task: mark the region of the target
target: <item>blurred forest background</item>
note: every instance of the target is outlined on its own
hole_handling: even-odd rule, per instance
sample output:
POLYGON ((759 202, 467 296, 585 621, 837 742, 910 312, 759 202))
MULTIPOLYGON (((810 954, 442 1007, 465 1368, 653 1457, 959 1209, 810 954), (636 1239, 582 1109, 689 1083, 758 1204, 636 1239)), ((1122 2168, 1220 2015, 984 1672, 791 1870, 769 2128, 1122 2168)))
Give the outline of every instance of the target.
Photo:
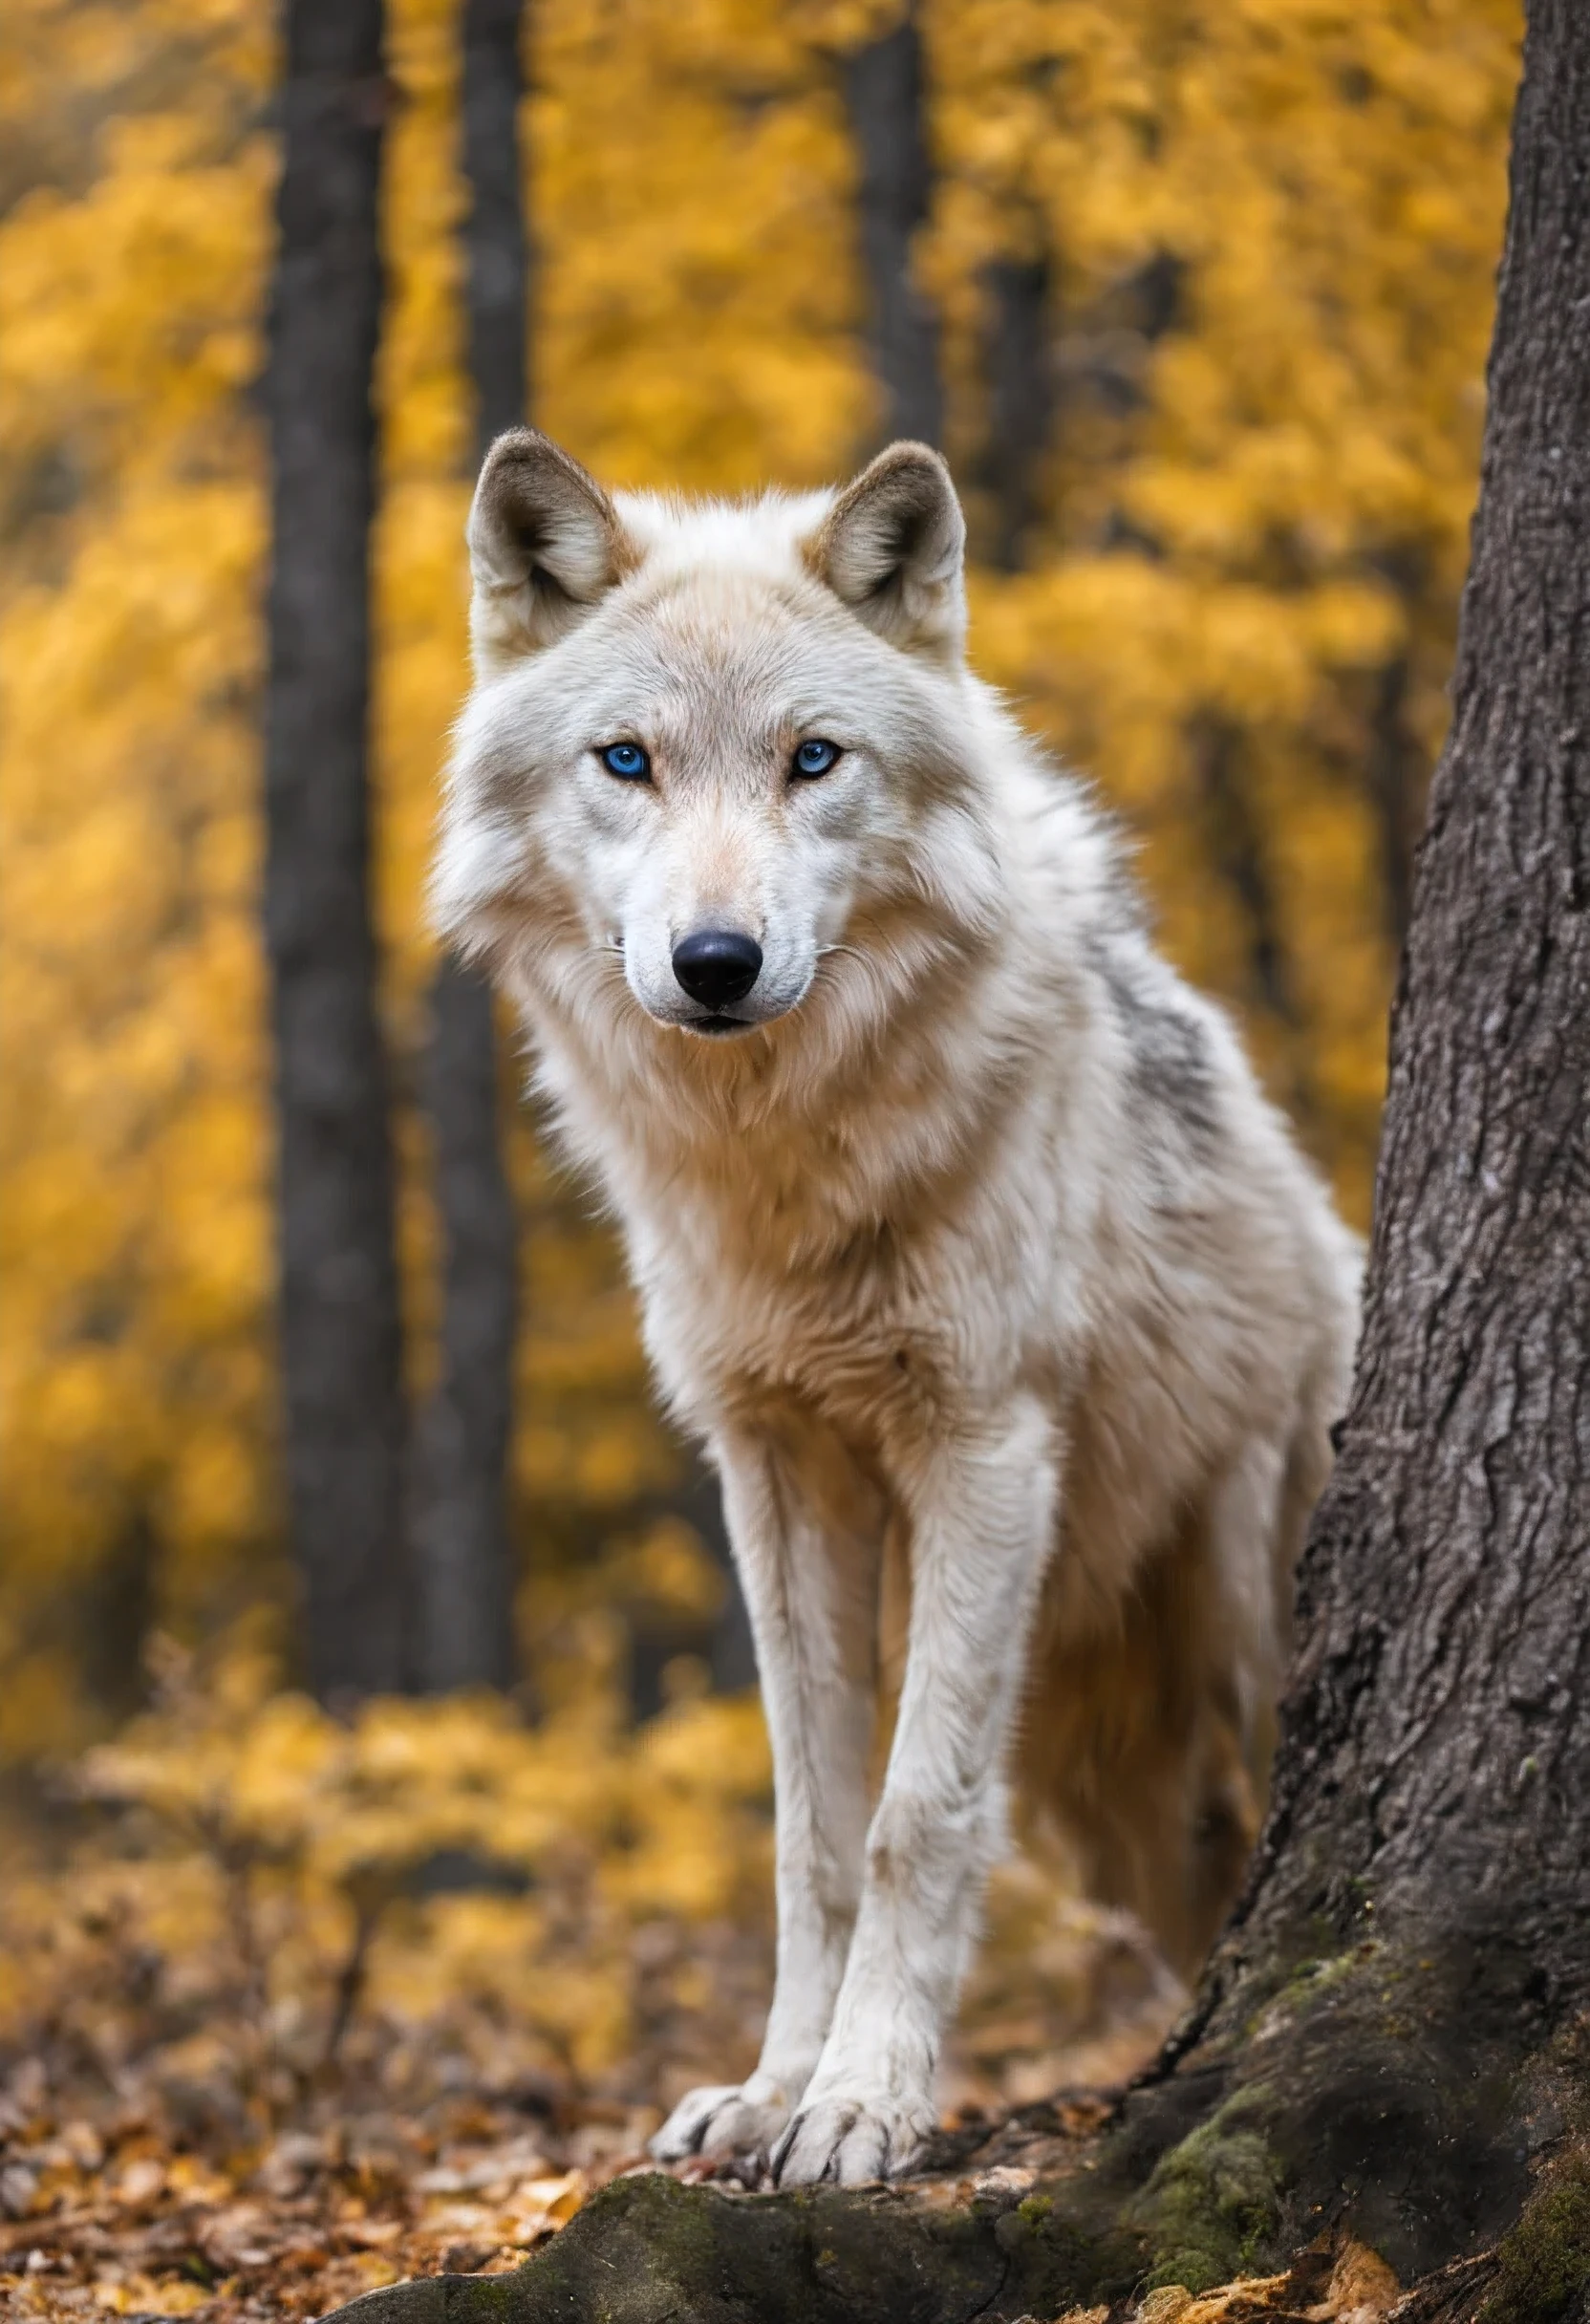
MULTIPOLYGON (((315 1669, 283 1477, 268 964, 261 919, 271 481, 266 387, 284 62, 269 0, 10 0, 0 22, 0 1765, 15 1870, 0 1907, 0 2059, 23 2122, 73 2074, 189 2114, 215 2154, 256 2149, 341 2072, 383 2085, 578 2093, 633 2147, 650 2106, 745 2057, 765 1986, 767 1769, 711 1492, 653 1414, 614 1237, 548 1154, 501 1059, 519 1293, 506 1498, 511 1596, 495 1691, 449 1692, 416 1646, 362 1709, 315 1669)), ((1355 1222, 1367 1223, 1388 1000, 1426 782, 1439 744, 1476 466, 1520 17, 1516 0, 925 0, 909 18, 896 0, 530 0, 519 110, 529 415, 609 483, 725 492, 841 478, 891 433, 932 436, 953 460, 972 525, 973 656, 1131 827, 1168 950, 1228 1002, 1355 1222)), ((371 125, 382 133, 370 773, 379 1034, 391 1092, 404 1412, 429 1409, 444 1320, 431 1070, 440 976, 420 894, 439 771, 466 678, 462 527, 477 448, 463 134, 464 0, 389 0, 371 125)), ((1018 1867, 1002 1885, 953 2083, 965 2103, 1035 2097, 1125 2017, 1139 2043, 1170 2000, 1131 1933, 1018 1867)), ((25 2223, 97 2162, 81 2139, 11 2205, 25 2223)))

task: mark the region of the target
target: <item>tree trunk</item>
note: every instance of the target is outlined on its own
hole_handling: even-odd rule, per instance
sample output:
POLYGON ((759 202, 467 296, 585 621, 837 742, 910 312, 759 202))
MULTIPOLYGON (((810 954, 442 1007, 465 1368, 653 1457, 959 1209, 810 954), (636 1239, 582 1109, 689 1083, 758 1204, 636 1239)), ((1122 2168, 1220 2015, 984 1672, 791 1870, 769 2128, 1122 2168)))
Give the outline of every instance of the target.
POLYGON ((264 919, 271 975, 279 1148, 280 1318, 289 1507, 303 1583, 308 1670, 323 1698, 393 1688, 401 1678, 400 1487, 404 1434, 388 1089, 376 1009, 376 963, 368 895, 368 544, 374 503, 375 425, 370 396, 381 302, 376 204, 385 104, 380 0, 290 0, 285 12, 284 151, 269 379, 273 476, 266 780, 268 836, 264 919))
POLYGON ((1295 1029, 1298 1018, 1277 903, 1259 824, 1244 765, 1240 732, 1227 721, 1208 714, 1194 721, 1189 736, 1214 860, 1240 913, 1244 931, 1249 1001, 1289 1029, 1295 1029))
POLYGON ((517 122, 525 89, 522 45, 526 0, 465 0, 462 26, 463 166, 472 198, 465 234, 470 364, 476 398, 476 443, 478 460, 504 428, 522 424, 528 398, 526 349, 531 253, 525 211, 523 164, 517 122))
POLYGON ((1454 2017, 1467 2054, 1487 2037, 1520 2055, 1590 2002, 1590 1702, 1582 1684, 1590 1636, 1590 1198, 1585 1102, 1590 1052, 1590 17, 1571 0, 1534 0, 1515 137, 1510 221, 1492 357, 1482 488, 1461 624, 1451 732, 1434 785, 1398 991, 1363 1346, 1336 1474, 1318 1514, 1300 1580, 1300 1639, 1269 1823, 1247 1899, 1214 1963, 1205 2000, 1212 2027, 1266 1965, 1332 1941, 1436 1956, 1436 1981, 1469 1997, 1454 2017))
MULTIPOLYGON (((426 1689, 510 1683, 514 1674, 512 1555, 507 1482, 518 1302, 518 1237, 503 1150, 501 1076, 491 991, 476 971, 446 956, 433 979, 425 1095, 434 1135, 436 1194, 444 1245, 439 1377, 419 1430, 415 1521, 416 1676, 426 1689)), ((526 401, 527 247, 517 123, 523 82, 520 48, 523 0, 466 0, 463 22, 463 161, 473 199, 465 236, 471 367, 476 390, 478 459, 500 430, 523 421, 526 401)))
POLYGON ((966 2321, 1106 2303, 1113 2324, 1146 2283, 1202 2288, 1304 2254, 1284 2313, 1318 2313, 1332 2244, 1357 2238, 1424 2288, 1398 2317, 1534 2324, 1582 2316, 1590 2279, 1590 1175, 1585 1098, 1590 1073, 1590 14, 1574 0, 1534 0, 1516 127, 1481 493, 1461 629, 1452 731, 1435 783, 1393 1022, 1391 1069, 1361 1355, 1337 1471, 1316 1516, 1299 1584, 1299 1651, 1284 1709, 1271 1810, 1248 1883, 1184 2027, 1100 2136, 1067 2135, 1067 2110, 1028 2110, 981 2151, 1038 2172, 1032 2191, 931 2202, 910 2191, 741 2199, 641 2178, 609 2189, 537 2261, 485 2289, 419 2287, 363 2304, 360 2324, 438 2313, 661 2324, 664 2317, 966 2321))
POLYGON ((1047 336, 1050 276, 1046 261, 1036 258, 997 260, 986 270, 985 281, 992 315, 987 348, 988 428, 984 466, 993 507, 992 563, 1000 570, 1017 571, 1024 562, 1029 536, 1039 514, 1042 464, 1048 446, 1054 405, 1052 371, 1047 336))
POLYGON ((922 43, 913 9, 908 8, 904 20, 887 35, 849 54, 843 67, 845 95, 860 162, 858 196, 861 247, 870 293, 874 367, 883 395, 886 434, 937 444, 942 437, 943 412, 936 317, 912 276, 913 241, 929 214, 931 177, 925 123, 925 74, 922 43))
POLYGON ((1406 705, 1410 675, 1410 655, 1405 650, 1378 674, 1370 722, 1369 790, 1379 835, 1387 928, 1398 950, 1406 943, 1410 921, 1413 858, 1419 834, 1423 769, 1416 744, 1407 726, 1406 705))

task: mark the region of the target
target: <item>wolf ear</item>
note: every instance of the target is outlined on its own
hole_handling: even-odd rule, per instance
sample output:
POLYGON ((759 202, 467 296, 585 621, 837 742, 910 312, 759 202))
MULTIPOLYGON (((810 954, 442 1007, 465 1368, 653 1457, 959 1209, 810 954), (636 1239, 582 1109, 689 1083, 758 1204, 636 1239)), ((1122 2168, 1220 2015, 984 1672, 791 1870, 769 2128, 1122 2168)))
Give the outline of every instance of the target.
POLYGON ((955 661, 961 655, 965 625, 963 580, 964 520, 947 466, 938 454, 921 442, 898 441, 887 447, 839 494, 807 551, 817 575, 870 627, 892 643, 955 661))
POLYGON ((483 465, 466 527, 473 582, 470 624, 475 661, 483 674, 493 674, 563 635, 620 576, 626 563, 624 539, 615 510, 603 489, 576 462, 537 431, 521 428, 507 431, 494 441, 483 465))

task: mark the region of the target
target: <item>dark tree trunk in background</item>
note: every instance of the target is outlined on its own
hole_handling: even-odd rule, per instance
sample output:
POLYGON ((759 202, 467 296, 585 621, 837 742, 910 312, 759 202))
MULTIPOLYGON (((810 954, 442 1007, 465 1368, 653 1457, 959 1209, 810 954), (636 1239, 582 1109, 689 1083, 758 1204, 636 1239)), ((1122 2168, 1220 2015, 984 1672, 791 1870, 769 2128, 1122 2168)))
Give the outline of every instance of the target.
MULTIPOLYGON (((1492 367, 1482 489, 1461 625, 1452 730, 1434 786, 1397 1000, 1363 1343, 1337 1470, 1310 1530, 1270 1813, 1243 1900, 1218 1944, 1187 2023, 1101 2137, 1064 2136, 1064 2119, 1032 2109, 981 2152, 1042 2171, 1039 2200, 917 2201, 823 2191, 757 2205, 647 2179, 617 2183, 516 2278, 498 2279, 492 2314, 525 2324, 585 2313, 634 2324, 677 2317, 963 2324, 1108 2300, 1112 2324, 1146 2280, 1202 2288, 1306 2251, 1286 2314, 1322 2313, 1328 2242, 1356 2237, 1422 2287, 1398 2324, 1571 2324, 1590 2295, 1590 13, 1576 0, 1532 0, 1492 367)), ((431 2286, 364 2303, 360 2324, 441 2313, 431 2286)))
POLYGON ((1283 916, 1278 902, 1241 729, 1221 717, 1208 713, 1194 720, 1187 737, 1212 863, 1228 892, 1238 936, 1238 995, 1253 1022, 1267 1018, 1276 1043, 1266 1060, 1268 1080, 1306 1141, 1316 1119, 1306 1054, 1300 1041, 1300 1013, 1285 940, 1283 916))
POLYGON ((1048 338, 1049 268, 1042 259, 1004 259, 990 266, 984 277, 991 310, 987 351, 988 423, 985 474, 993 505, 992 562, 1001 570, 1014 571, 1023 565, 1030 532, 1039 513, 1042 465, 1048 445, 1054 405, 1052 366, 1048 338))
MULTIPOLYGON (((417 1452, 415 1674, 426 1689, 510 1683, 514 1675, 513 1565, 508 1493, 518 1291, 518 1227, 505 1165, 502 1078, 491 992, 474 970, 448 956, 433 981, 424 1097, 433 1128, 436 1194, 443 1244, 439 1378, 422 1416, 417 1452)), ((522 422, 526 412, 528 249, 518 143, 523 0, 466 0, 463 20, 463 162, 472 201, 465 233, 470 358, 476 393, 478 459, 502 429, 522 422)))
POLYGON ((443 1243, 439 1375, 420 1416, 417 1452, 414 1665, 418 1685, 433 1692, 480 1683, 506 1687, 514 1680, 513 1566, 508 1503, 513 1365, 517 1312, 517 1227, 500 1143, 498 1051, 490 991, 470 969, 449 956, 440 963, 430 990, 431 1032, 423 1091, 434 1132, 435 1188, 443 1243))
POLYGON ((479 460, 499 432, 522 422, 528 399, 527 341, 531 252, 525 210, 524 169, 519 139, 519 113, 525 91, 523 42, 529 0, 463 0, 463 169, 470 188, 470 212, 465 227, 466 283, 470 364, 476 398, 476 447, 479 460))
POLYGON ((913 8, 888 35, 851 54, 844 62, 845 95, 860 163, 858 197, 861 247, 869 290, 873 361, 883 395, 885 435, 938 443, 942 439, 943 412, 936 317, 912 274, 913 241, 928 216, 932 180, 926 130, 926 81, 922 41, 913 8))
POLYGON ((637 1515, 679 1517, 693 1529, 723 1582, 720 1608, 705 1632, 692 1620, 681 1625, 677 1612, 658 1621, 646 1607, 631 1609, 629 1694, 632 1716, 638 1724, 659 1713, 668 1701, 663 1676, 673 1656, 683 1651, 702 1654, 715 1692, 738 1692, 756 1685, 757 1673, 753 1642, 722 1510, 720 1482, 716 1473, 693 1450, 686 1452, 684 1480, 671 1494, 637 1515))
POLYGON ((289 1507, 302 1578, 308 1672, 322 1697, 391 1689, 402 1676, 401 1498, 404 1438, 391 1138, 368 889, 369 536, 373 512, 376 431, 370 397, 381 303, 376 210, 384 108, 380 0, 290 0, 285 12, 284 151, 269 377, 273 477, 266 770, 268 835, 265 907, 276 1057, 281 1328, 289 1507))
POLYGON ((1214 866, 1228 892, 1239 931, 1240 997, 1253 1018, 1267 1018, 1278 1039, 1281 1060, 1271 1059, 1272 1085, 1306 1138, 1314 1114, 1305 1059, 1299 1043, 1300 1016, 1285 940, 1283 916, 1276 893, 1242 730, 1218 715, 1206 714, 1193 721, 1188 737, 1204 827, 1214 866))
POLYGON ((1195 721, 1189 738, 1213 859, 1242 915, 1248 1001, 1286 1025, 1295 1026, 1297 1019, 1278 905, 1265 854, 1263 836, 1245 767, 1240 731, 1212 715, 1195 721))

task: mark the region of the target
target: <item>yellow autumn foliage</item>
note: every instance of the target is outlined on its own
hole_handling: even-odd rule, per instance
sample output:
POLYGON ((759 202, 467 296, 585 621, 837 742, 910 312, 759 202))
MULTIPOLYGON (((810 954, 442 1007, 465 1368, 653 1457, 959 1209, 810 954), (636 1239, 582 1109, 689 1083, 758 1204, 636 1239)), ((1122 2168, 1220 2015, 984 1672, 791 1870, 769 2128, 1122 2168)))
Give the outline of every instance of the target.
POLYGON ((924 261, 957 332, 966 378, 988 254, 1049 253, 1075 327, 1055 429, 1045 549, 1027 574, 988 579, 976 601, 978 654, 1127 811, 1171 949, 1195 975, 1243 1006, 1262 1059, 1360 1223, 1365 1219, 1380 1094, 1392 935, 1375 793, 1377 752, 1400 750, 1416 795, 1438 748, 1483 418, 1482 377, 1504 196, 1503 161, 1521 23, 1512 0, 1238 0, 1215 10, 1173 0, 937 0, 946 187, 924 261), (1268 889, 1278 959, 1256 973, 1254 933, 1209 814, 1207 742, 1216 733, 1237 763, 1254 872, 1268 889), (1169 272, 1173 320, 1151 345, 1122 306, 1122 286, 1151 265, 1169 272), (1377 705, 1394 673, 1396 734, 1376 733, 1377 705))
POLYGON ((374 1699, 347 1725, 282 1684, 270 1654, 234 1646, 206 1668, 161 1641, 157 1705, 74 1767, 73 1791, 132 1817, 119 1856, 80 1852, 74 1878, 19 1876, 6 1905, 0 2042, 19 2039, 73 1956, 60 1948, 60 1925, 115 1909, 135 1920, 142 1943, 201 1967, 232 1947, 252 1978, 261 2026, 303 2009, 305 2055, 326 2044, 327 1991, 353 1948, 362 2010, 380 2022, 419 2027, 460 2009, 483 2012, 483 2029, 508 2021, 525 2064, 564 2065, 583 2078, 612 2066, 633 2045, 638 1931, 661 1925, 759 1920, 768 1871, 770 1771, 759 1711, 750 1698, 683 1699, 637 1733, 629 1727, 618 1693, 595 1675, 572 1700, 533 1725, 490 1694, 422 1702, 374 1699))
MULTIPOLYGON (((1243 1012, 1264 1066, 1361 1223, 1366 1215, 1392 956, 1382 764, 1416 791, 1438 747, 1477 446, 1520 10, 1511 0, 924 0, 936 190, 915 264, 943 318, 951 446, 984 546, 990 264, 1045 259, 1056 401, 1025 569, 973 572, 975 656, 1128 818, 1172 953, 1243 1012)), ((264 0, 13 0, 0 23, 0 1762, 75 1751, 137 1693, 136 1637, 154 1619, 188 1639, 219 1634, 249 1605, 290 1606, 276 1490, 269 1089, 257 901, 266 455, 257 406, 271 243, 273 12, 264 0)), ((612 480, 726 490, 842 474, 876 430, 840 56, 896 19, 895 0, 537 0, 527 131, 536 417, 612 480)), ((457 0, 391 0, 381 510, 376 546, 378 902, 398 1091, 411 1091, 431 953, 419 904, 437 769, 464 678, 461 541, 472 421, 462 358, 457 0)), ((611 1607, 653 1587, 630 1554, 678 1459, 653 1417, 617 1254, 519 1123, 511 1160, 526 1224, 515 1493, 527 1556, 526 1646, 580 1631, 585 1647, 537 1676, 548 1702, 612 1657, 611 1607)), ((402 1239, 416 1384, 424 1378, 434 1301, 424 1132, 404 1094, 402 1239)), ((332 1748, 304 1707, 286 1707, 282 1748, 332 1748)))
MULTIPOLYGON (((655 2128, 671 2095, 754 2057, 770 1975, 771 1772, 759 1705, 678 1685, 662 1713, 633 1728, 615 1667, 596 1656, 535 1721, 490 1692, 431 1701, 374 1699, 344 1722, 289 1688, 269 1649, 239 1639, 203 1657, 157 1636, 151 1656, 154 1704, 63 1775, 78 1822, 66 1849, 42 1832, 11 1849, 0 1909, 0 2056, 53 2076, 61 2104, 109 2077, 169 2123, 201 2112, 205 2153, 245 2174, 278 2131, 372 2103, 425 2112, 455 2090, 509 2101, 516 2089, 558 2109, 566 2130, 612 2117, 655 2128)), ((1020 2103, 1051 2090, 1066 2068, 1115 2079, 1152 2046, 1182 1996, 1128 1916, 1060 1897, 1036 1864, 1001 1866, 988 1903, 987 1938, 945 2066, 947 2105, 1020 2103)))

